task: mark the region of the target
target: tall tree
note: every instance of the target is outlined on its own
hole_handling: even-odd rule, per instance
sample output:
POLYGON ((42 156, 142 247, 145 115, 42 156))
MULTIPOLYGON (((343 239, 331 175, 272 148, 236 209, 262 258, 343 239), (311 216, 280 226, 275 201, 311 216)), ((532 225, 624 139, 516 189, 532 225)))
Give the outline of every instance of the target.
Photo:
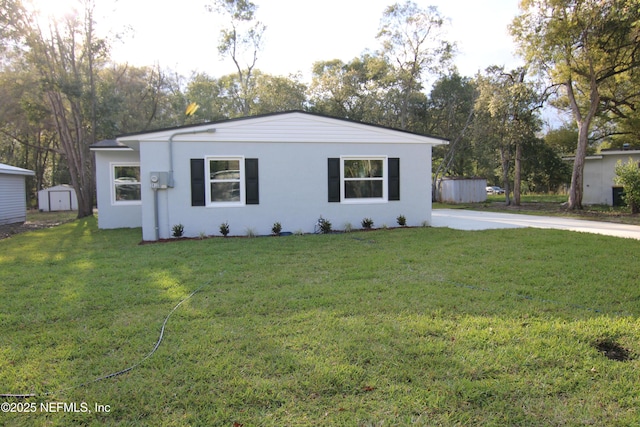
MULTIPOLYGON (((637 72, 640 65, 640 32, 637 27, 640 20, 640 0, 521 0, 520 5, 522 13, 514 19, 511 30, 522 53, 530 66, 548 79, 551 85, 558 87, 572 113, 578 129, 578 140, 569 194, 569 209, 582 209, 584 162, 594 119, 598 113, 615 104, 614 100, 603 100, 602 89, 624 76, 637 72)), ((614 96, 615 91, 609 93, 614 96)))
POLYGON ((111 138, 115 135, 186 124, 184 112, 187 101, 181 89, 182 81, 181 77, 159 67, 136 67, 128 65, 113 64, 100 70, 98 74, 96 92, 99 102, 97 106, 98 126, 98 133, 101 138, 111 138))
POLYGON ((506 73, 503 67, 488 67, 484 76, 478 76, 477 81, 479 94, 476 104, 476 111, 479 117, 484 118, 484 125, 477 127, 485 132, 485 138, 496 146, 500 154, 502 178, 507 204, 511 204, 510 195, 510 169, 513 161, 514 180, 514 201, 515 205, 520 205, 523 145, 528 140, 535 139, 535 133, 540 129, 540 122, 536 115, 536 111, 540 108, 540 100, 534 89, 525 81, 526 69, 520 68, 506 73))
POLYGON ((72 185, 75 189, 78 200, 78 218, 93 215, 95 181, 93 159, 89 149, 90 145, 96 142, 96 105, 95 78, 96 66, 107 54, 106 45, 96 37, 93 16, 93 1, 86 0, 80 13, 67 16, 62 23, 52 22, 49 35, 36 24, 27 38, 27 43, 30 50, 29 56, 39 72, 45 89, 45 94, 55 121, 60 143, 66 158, 72 185))
POLYGON ((36 14, 23 9, 18 13, 13 14, 9 23, 16 45, 24 48, 23 52, 30 66, 34 68, 38 74, 44 98, 52 115, 61 148, 67 164, 71 181, 78 198, 78 218, 93 215, 94 188, 93 157, 88 148, 97 140, 97 118, 96 75, 97 71, 108 57, 108 47, 106 42, 96 36, 95 23, 93 18, 94 4, 93 0, 80 0, 81 11, 73 10, 58 22, 50 18, 47 27, 42 27, 36 14))
POLYGON ((392 78, 396 85, 398 112, 398 127, 406 130, 410 125, 410 113, 412 102, 423 89, 423 84, 428 73, 440 73, 447 67, 452 55, 453 45, 445 40, 443 28, 445 20, 433 5, 424 10, 412 1, 408 0, 404 4, 397 3, 386 8, 382 17, 377 38, 382 42, 382 54, 392 66, 394 71, 392 78))
POLYGON ((0 157, 4 162, 29 169, 35 171, 34 187, 28 189, 34 199, 37 191, 48 185, 60 183, 57 179, 55 165, 60 165, 60 159, 61 151, 58 146, 55 127, 48 106, 44 101, 39 90, 39 80, 36 72, 19 59, 14 59, 10 66, 6 66, 0 73, 0 134, 0 157))
POLYGON ((303 110, 306 106, 306 85, 302 83, 294 76, 287 77, 264 74, 256 71, 255 101, 254 114, 264 114, 284 111, 297 110, 303 110))
POLYGON ((384 58, 376 55, 364 54, 345 64, 340 60, 320 61, 313 64, 313 75, 310 90, 310 100, 313 110, 329 115, 384 125, 388 124, 384 107, 384 98, 388 88, 388 82, 391 68, 384 58))
POLYGON ((469 129, 473 122, 474 114, 474 106, 477 95, 475 87, 469 78, 464 78, 455 72, 448 76, 443 76, 435 82, 430 93, 426 120, 428 124, 427 133, 442 136, 449 140, 449 145, 434 147, 433 200, 436 201, 439 194, 438 188, 442 177, 450 174, 456 176, 465 176, 473 175, 475 171, 473 165, 474 159, 469 129))
POLYGON ((224 95, 220 80, 210 76, 205 73, 198 73, 193 76, 187 84, 185 95, 190 102, 194 102, 200 107, 194 115, 195 118, 200 118, 204 121, 212 121, 235 117, 237 114, 229 110, 226 99, 224 95))
POLYGON ((234 91, 241 108, 242 115, 248 116, 251 112, 253 95, 252 90, 252 82, 253 74, 258 58, 258 52, 263 48, 263 37, 267 27, 256 19, 257 6, 249 0, 212 0, 212 4, 207 6, 208 11, 223 14, 229 21, 229 27, 221 29, 218 50, 220 55, 229 57, 233 62, 237 70, 237 82, 238 88, 234 91))

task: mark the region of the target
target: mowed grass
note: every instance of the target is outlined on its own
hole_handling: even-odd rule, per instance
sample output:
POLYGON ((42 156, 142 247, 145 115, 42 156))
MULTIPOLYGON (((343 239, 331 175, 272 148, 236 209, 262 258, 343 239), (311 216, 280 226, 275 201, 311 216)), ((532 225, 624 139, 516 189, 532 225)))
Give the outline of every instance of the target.
POLYGON ((638 425, 640 421, 640 289, 638 285, 640 241, 552 230, 519 229, 472 232, 430 228, 395 229, 327 235, 193 240, 139 246, 140 230, 98 230, 94 219, 84 219, 50 229, 31 232, 0 241, 0 393, 37 393, 29 399, 0 398, 1 403, 37 403, 36 413, 0 413, 0 425, 306 426, 471 425, 493 426, 606 425, 638 425), (85 403, 91 412, 42 412, 40 403, 85 403), (627 350, 626 361, 609 360, 597 346, 607 342, 627 350), (176 309, 169 319, 158 351, 145 360, 157 341, 166 316, 196 288, 198 292, 176 309), (94 382, 98 378, 140 363, 136 368, 121 375, 94 382), (95 412, 95 404, 108 405, 108 412, 95 412))

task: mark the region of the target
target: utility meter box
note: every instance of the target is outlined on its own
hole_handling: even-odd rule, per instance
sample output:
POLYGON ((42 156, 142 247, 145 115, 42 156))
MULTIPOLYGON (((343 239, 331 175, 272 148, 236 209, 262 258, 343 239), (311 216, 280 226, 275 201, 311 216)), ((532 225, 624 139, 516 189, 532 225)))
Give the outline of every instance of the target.
POLYGON ((150 175, 151 188, 156 189, 168 189, 169 173, 167 172, 151 172, 150 175))

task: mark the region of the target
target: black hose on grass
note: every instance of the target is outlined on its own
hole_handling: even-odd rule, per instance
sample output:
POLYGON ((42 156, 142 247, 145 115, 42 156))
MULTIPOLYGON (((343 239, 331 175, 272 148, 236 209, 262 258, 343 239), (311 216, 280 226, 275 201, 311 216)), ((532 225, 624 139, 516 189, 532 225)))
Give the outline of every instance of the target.
POLYGON ((166 317, 162 325, 159 338, 150 353, 136 363, 129 367, 113 373, 99 377, 91 381, 80 384, 55 391, 44 392, 39 395, 35 393, 15 394, 8 393, 0 394, 0 398, 14 398, 21 399, 42 396, 47 396, 66 391, 86 386, 100 381, 118 376, 128 372, 139 366, 153 355, 159 347, 163 339, 165 328, 170 317, 176 310, 180 306, 203 288, 206 284, 195 290, 176 305, 169 313, 166 317))

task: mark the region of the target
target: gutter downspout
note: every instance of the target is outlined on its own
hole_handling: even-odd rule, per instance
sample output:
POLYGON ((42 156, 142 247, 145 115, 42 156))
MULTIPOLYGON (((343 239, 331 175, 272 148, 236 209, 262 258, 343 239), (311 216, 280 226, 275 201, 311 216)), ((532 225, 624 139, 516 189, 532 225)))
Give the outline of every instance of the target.
MULTIPOLYGON (((184 135, 207 133, 215 133, 217 128, 208 128, 197 130, 176 132, 171 135, 168 142, 169 144, 169 173, 167 185, 167 188, 174 188, 174 181, 173 174, 174 176, 173 147, 173 141, 174 137, 184 135)), ((158 188, 153 188, 154 194, 154 222, 155 240, 159 241, 159 213, 158 192, 158 188)))
POLYGON ((153 188, 154 196, 154 217, 155 237, 155 241, 159 241, 159 221, 158 216, 159 218, 158 209, 158 188, 153 188))
POLYGON ((174 181, 173 174, 174 176, 173 155, 173 143, 174 137, 184 135, 198 134, 205 133, 215 133, 217 128, 208 128, 206 129, 187 131, 176 132, 171 135, 169 139, 169 174, 167 188, 174 188, 174 181))

